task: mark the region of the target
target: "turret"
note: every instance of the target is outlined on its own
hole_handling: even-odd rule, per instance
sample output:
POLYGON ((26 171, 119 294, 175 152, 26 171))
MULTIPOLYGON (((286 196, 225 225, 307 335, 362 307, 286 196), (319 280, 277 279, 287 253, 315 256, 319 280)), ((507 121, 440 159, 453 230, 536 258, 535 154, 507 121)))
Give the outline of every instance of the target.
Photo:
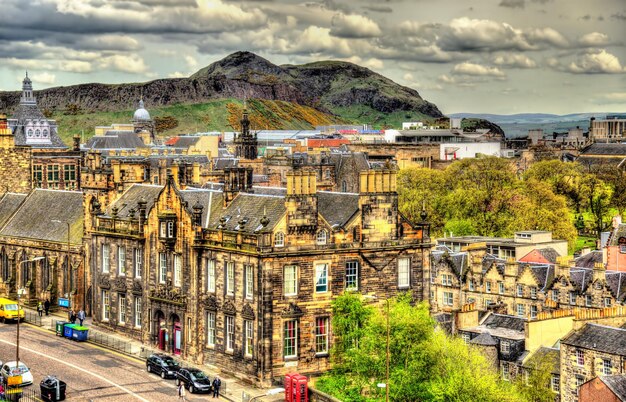
POLYGON ((252 192, 252 182, 253 170, 249 167, 232 167, 224 169, 224 190, 223 192, 224 206, 227 206, 236 196, 240 192, 252 192))
POLYGON ((316 192, 317 188, 316 179, 316 172, 312 171, 297 171, 287 173, 287 194, 285 200, 285 205, 287 212, 287 227, 290 234, 295 233, 306 233, 315 234, 317 230, 318 208, 318 198, 316 192))

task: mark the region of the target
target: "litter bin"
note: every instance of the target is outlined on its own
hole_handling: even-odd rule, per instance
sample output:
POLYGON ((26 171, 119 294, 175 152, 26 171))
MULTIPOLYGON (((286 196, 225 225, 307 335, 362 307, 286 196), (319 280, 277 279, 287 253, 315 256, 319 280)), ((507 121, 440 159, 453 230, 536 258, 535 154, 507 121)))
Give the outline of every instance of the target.
POLYGON ((66 323, 64 326, 63 336, 69 339, 73 338, 72 337, 72 332, 74 327, 79 326, 76 324, 66 323))
POLYGON ((66 395, 66 383, 57 379, 55 376, 47 376, 42 380, 40 384, 41 396, 44 401, 50 402, 57 401, 61 401, 65 400, 66 395))
POLYGON ((83 326, 77 325, 72 328, 72 339, 78 341, 87 341, 88 335, 88 328, 83 326))
POLYGON ((56 324, 56 335, 59 336, 63 336, 64 334, 64 325, 68 322, 64 321, 58 321, 57 319, 56 324))

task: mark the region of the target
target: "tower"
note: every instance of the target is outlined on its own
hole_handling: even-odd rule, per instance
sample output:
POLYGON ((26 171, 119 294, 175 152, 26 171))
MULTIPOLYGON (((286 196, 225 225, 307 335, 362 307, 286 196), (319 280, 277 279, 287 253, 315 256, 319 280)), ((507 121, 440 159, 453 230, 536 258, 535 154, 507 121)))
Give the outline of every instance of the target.
POLYGON ((23 81, 22 91, 22 95, 20 100, 20 104, 25 105, 36 105, 36 100, 33 94, 32 82, 28 76, 27 70, 25 77, 23 81))
POLYGON ((249 129, 250 125, 247 108, 244 101, 244 107, 242 119, 240 120, 242 130, 240 134, 236 134, 234 139, 235 147, 235 156, 239 158, 251 160, 257 159, 258 155, 258 142, 256 134, 251 134, 249 129))

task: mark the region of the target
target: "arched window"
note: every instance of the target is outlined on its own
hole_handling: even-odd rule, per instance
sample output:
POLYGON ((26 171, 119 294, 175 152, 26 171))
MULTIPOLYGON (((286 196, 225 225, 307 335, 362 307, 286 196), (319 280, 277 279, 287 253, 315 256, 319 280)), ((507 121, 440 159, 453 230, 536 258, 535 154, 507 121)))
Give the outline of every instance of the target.
POLYGON ((325 245, 327 242, 327 234, 326 230, 321 230, 317 233, 316 240, 316 244, 319 245, 325 245))
POLYGON ((33 135, 33 131, 32 129, 28 129, 27 133, 27 137, 32 137, 33 135))
POLYGON ((35 137, 37 137, 37 138, 41 136, 41 133, 39 129, 36 129, 35 132, 35 137))
POLYGON ((274 246, 277 247, 283 247, 284 245, 284 239, 285 237, 283 232, 279 232, 275 234, 274 239, 274 246))
POLYGON ((48 129, 43 129, 42 133, 43 133, 42 137, 44 138, 48 138, 49 134, 48 129))

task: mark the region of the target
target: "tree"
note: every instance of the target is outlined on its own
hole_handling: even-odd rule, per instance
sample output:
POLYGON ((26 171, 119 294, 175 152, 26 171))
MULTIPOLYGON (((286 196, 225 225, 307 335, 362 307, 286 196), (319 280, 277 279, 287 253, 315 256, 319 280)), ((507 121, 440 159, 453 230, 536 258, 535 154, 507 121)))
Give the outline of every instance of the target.
POLYGON ((578 163, 563 162, 557 159, 545 160, 534 163, 524 174, 524 181, 534 180, 549 184, 555 194, 562 195, 567 198, 569 206, 579 211, 582 200, 581 188, 582 168, 578 163))
MULTIPOLYGON (((555 395, 551 388, 551 384, 552 372, 555 368, 554 356, 552 356, 544 349, 539 349, 528 361, 525 365, 528 375, 519 375, 516 379, 515 384, 520 394, 529 402, 553 402, 555 399, 555 395)), ((559 358, 557 353, 556 359, 559 358)))
POLYGON ((593 227, 597 237, 599 239, 602 232, 609 227, 611 221, 610 210, 610 203, 612 195, 612 188, 594 174, 586 174, 583 179, 583 191, 585 204, 593 218, 593 227))

